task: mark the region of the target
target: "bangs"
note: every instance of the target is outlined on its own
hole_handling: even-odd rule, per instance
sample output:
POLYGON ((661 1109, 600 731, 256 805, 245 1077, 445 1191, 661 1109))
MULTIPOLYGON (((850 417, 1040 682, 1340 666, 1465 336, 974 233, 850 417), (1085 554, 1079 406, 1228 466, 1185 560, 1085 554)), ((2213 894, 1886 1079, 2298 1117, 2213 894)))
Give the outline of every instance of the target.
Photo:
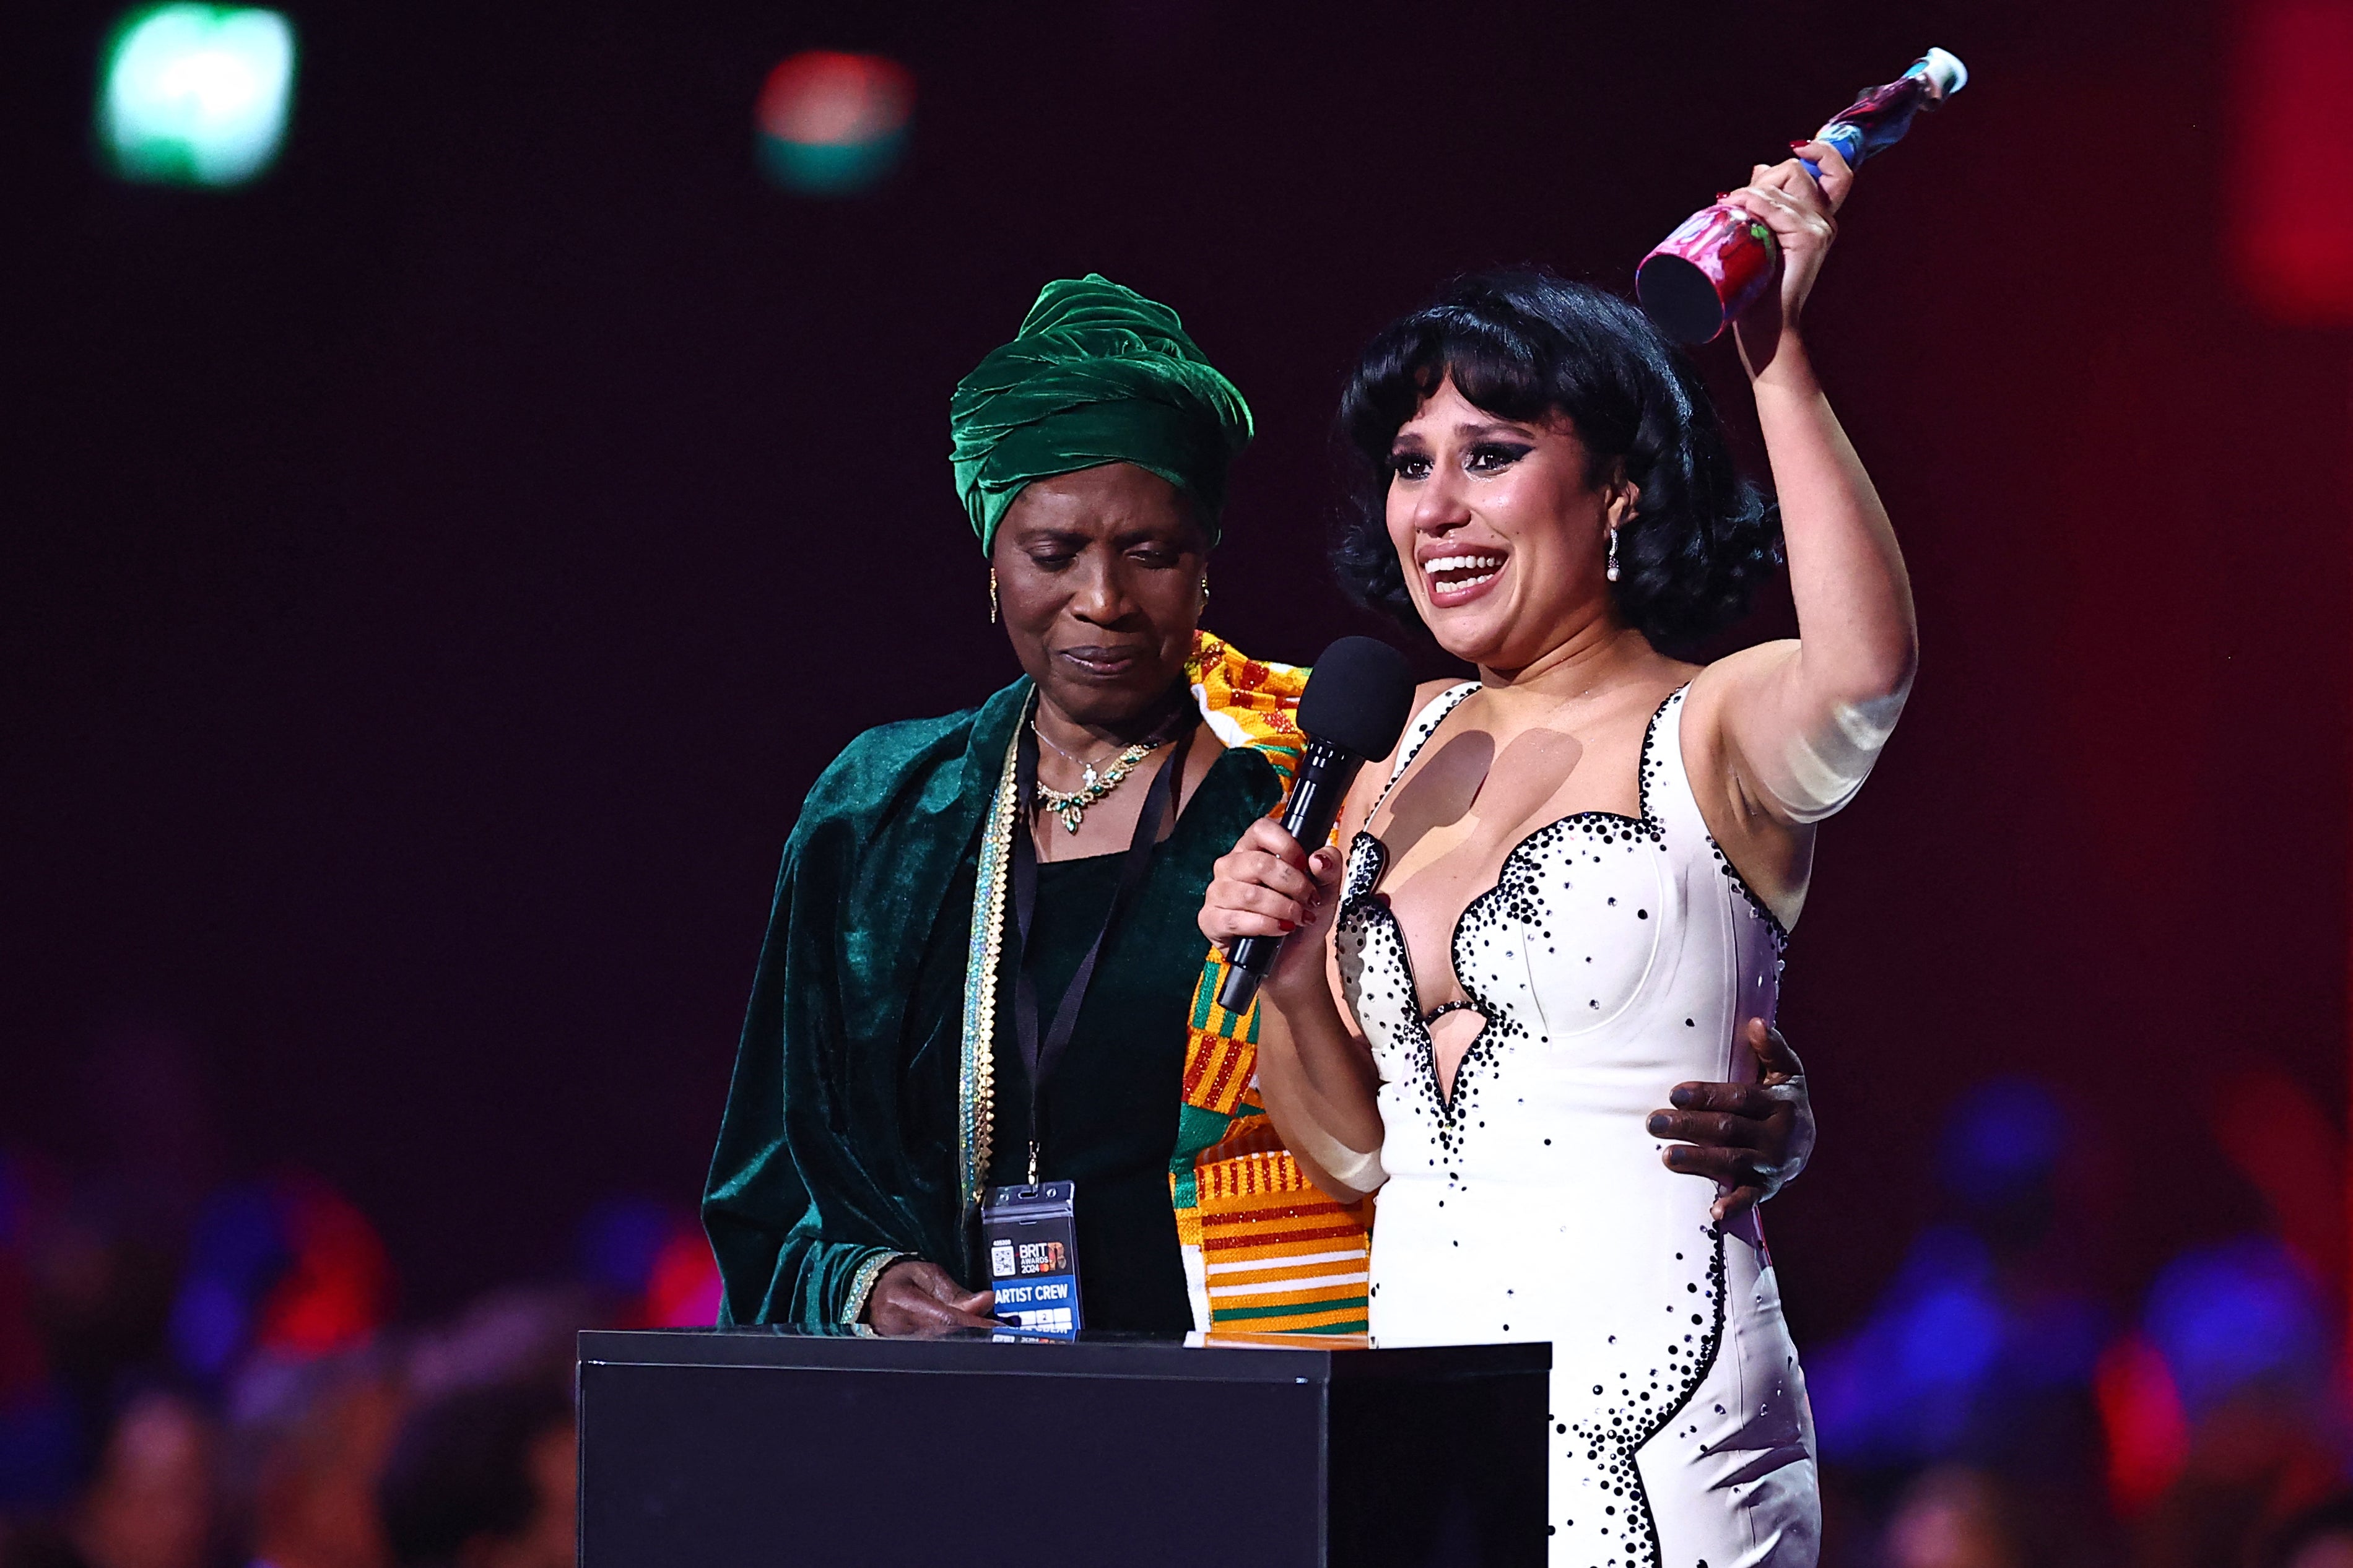
POLYGON ((1505 326, 1459 308, 1440 307, 1408 319, 1366 354, 1364 371, 1351 389, 1348 436, 1367 453, 1385 453, 1395 434, 1449 378, 1468 402, 1496 417, 1525 422, 1539 422, 1556 408, 1536 346, 1505 326))

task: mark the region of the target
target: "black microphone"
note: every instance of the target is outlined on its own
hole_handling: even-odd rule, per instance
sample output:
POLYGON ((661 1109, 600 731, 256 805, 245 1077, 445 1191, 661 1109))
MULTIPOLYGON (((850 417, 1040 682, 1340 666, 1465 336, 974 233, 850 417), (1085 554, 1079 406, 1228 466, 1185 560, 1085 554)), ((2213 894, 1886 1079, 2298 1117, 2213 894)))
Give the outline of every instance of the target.
MULTIPOLYGON (((1282 818, 1282 826, 1311 854, 1328 839, 1345 797, 1364 761, 1388 755, 1396 748, 1409 714, 1415 681, 1404 655, 1384 643, 1362 636, 1337 639, 1315 662, 1297 711, 1297 722, 1309 740, 1282 818)), ((1238 1012, 1248 1007, 1274 959, 1283 938, 1252 935, 1239 939, 1229 951, 1229 969, 1216 998, 1220 1008, 1238 1012)))

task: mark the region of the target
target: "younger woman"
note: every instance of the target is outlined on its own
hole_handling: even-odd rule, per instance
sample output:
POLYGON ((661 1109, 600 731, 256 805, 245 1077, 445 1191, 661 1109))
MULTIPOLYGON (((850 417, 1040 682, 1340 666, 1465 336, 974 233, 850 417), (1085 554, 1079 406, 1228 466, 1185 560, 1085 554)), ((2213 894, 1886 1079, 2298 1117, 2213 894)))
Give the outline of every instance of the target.
POLYGON ((1615 298, 1536 272, 1471 277, 1381 333, 1365 353, 1341 416, 1373 479, 1371 507, 1340 551, 1341 570, 1366 598, 1424 626, 1480 679, 1430 688, 1394 758, 1364 773, 1341 822, 1345 851, 1305 854, 1272 823, 1255 823, 1217 867, 1200 923, 1214 940, 1299 931, 1261 990, 1260 1085, 1289 1150, 1335 1197, 1378 1192, 1371 1264, 1370 1329, 1382 1341, 1550 1340, 1553 1349, 1551 1552, 1555 1563, 1810 1564, 1819 1535, 1810 1414, 1754 1211, 1727 1218, 1699 1185, 1667 1173, 1640 1115, 1678 1080, 1740 1076, 1774 1007, 1782 946, 1805 901, 1815 825, 1851 800, 1896 720, 1916 658, 1911 594, 1889 521, 1813 374, 1799 324, 1849 178, 1835 152, 1811 143, 1822 186, 1793 158, 1731 197, 1775 233, 1785 258, 1778 287, 1736 323, 1777 489, 1801 635, 1698 667, 1669 654, 1736 620, 1773 560, 1772 519, 1737 479, 1699 380, 1641 315, 1615 298))

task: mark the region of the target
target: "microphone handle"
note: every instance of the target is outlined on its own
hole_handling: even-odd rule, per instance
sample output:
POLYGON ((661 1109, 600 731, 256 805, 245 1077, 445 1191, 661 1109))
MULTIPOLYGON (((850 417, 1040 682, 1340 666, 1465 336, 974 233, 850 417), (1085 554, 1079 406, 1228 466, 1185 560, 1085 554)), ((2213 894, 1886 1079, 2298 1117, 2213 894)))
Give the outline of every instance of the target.
MULTIPOLYGON (((1310 853, 1325 843, 1363 759, 1326 741, 1311 736, 1282 818, 1282 826, 1310 853)), ((1238 1013, 1250 1006, 1284 938, 1253 935, 1241 938, 1229 950, 1229 968, 1217 997, 1219 1006, 1238 1013)))

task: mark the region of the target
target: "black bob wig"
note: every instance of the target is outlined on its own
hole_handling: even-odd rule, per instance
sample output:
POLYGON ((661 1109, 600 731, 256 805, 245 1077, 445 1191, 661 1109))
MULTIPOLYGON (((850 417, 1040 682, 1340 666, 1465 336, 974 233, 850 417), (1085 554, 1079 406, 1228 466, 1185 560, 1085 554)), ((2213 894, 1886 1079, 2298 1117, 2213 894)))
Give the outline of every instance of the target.
POLYGON ((1352 598, 1415 629, 1421 626, 1385 523, 1394 435, 1449 375, 1467 400, 1491 415, 1527 423, 1566 415, 1592 458, 1591 482, 1599 483, 1617 465, 1640 492, 1633 513, 1618 533, 1619 581, 1610 585, 1620 615, 1657 647, 1685 649, 1739 621, 1781 558, 1778 512, 1736 475, 1715 410, 1691 367, 1640 310, 1608 292, 1535 268, 1471 274, 1449 284, 1432 303, 1393 322, 1369 343, 1342 396, 1338 423, 1355 468, 1355 502, 1333 549, 1335 570, 1352 598))

